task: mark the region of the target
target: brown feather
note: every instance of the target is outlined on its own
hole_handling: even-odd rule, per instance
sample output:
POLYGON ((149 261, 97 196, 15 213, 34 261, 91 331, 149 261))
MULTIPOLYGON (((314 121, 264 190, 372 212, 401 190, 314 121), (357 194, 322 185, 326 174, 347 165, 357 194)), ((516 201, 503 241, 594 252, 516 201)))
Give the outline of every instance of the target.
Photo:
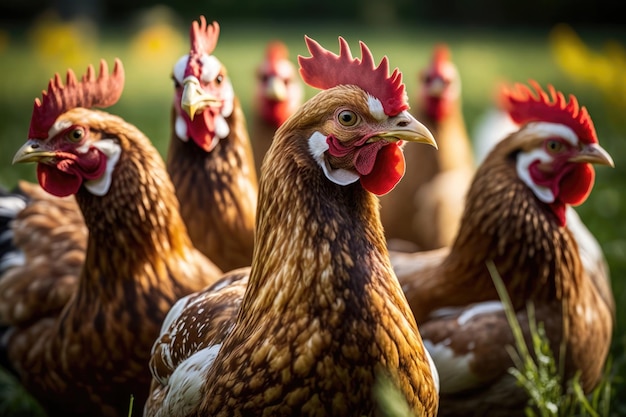
POLYGON ((454 308, 469 308, 475 303, 499 299, 486 265, 487 261, 493 261, 504 282, 528 342, 529 330, 527 303, 532 303, 536 311, 536 321, 543 323, 557 361, 564 360, 565 379, 570 378, 579 370, 584 391, 589 392, 600 380, 611 338, 614 308, 607 278, 597 271, 583 268, 575 236, 565 227, 560 227, 554 214, 518 177, 515 166, 516 152, 536 146, 538 142, 521 130, 497 145, 478 170, 468 193, 467 202, 457 237, 451 247, 433 252, 409 254, 391 254, 395 270, 418 322, 423 338, 436 344, 444 343, 458 356, 473 352, 469 365, 478 383, 475 390, 447 392, 446 382, 443 378, 440 415, 468 415, 466 410, 473 410, 471 415, 522 415, 528 397, 513 382, 507 371, 513 364, 503 346, 515 344, 503 311, 476 317, 461 329, 459 323, 462 310, 455 312, 454 308), (565 357, 559 358, 561 342, 565 345, 565 357))
POLYGON ((404 247, 414 250, 430 250, 450 245, 455 237, 463 210, 465 196, 475 169, 473 153, 468 135, 462 110, 461 81, 458 73, 434 73, 433 62, 420 72, 418 94, 413 98, 412 112, 431 132, 437 141, 438 149, 406 146, 404 150, 406 162, 406 171, 403 180, 389 193, 381 197, 381 217, 390 247, 399 250, 404 247), (436 116, 428 111, 430 96, 429 90, 434 76, 443 78, 441 82, 446 83, 441 94, 452 95, 447 90, 459 89, 458 93, 452 98, 442 98, 447 110, 444 116, 436 116))
MULTIPOLYGON (((59 116, 72 124, 88 125, 90 134, 102 138, 115 138, 122 148, 109 193, 97 198, 83 187, 75 196, 89 232, 84 261, 78 284, 72 283, 73 291, 59 316, 54 315, 32 322, 14 322, 8 340, 9 356, 23 383, 41 403, 49 414, 120 416, 128 415, 131 394, 135 398, 133 415, 140 414, 148 391, 150 375, 147 365, 152 344, 157 336, 165 314, 177 299, 212 282, 222 271, 193 248, 178 211, 178 203, 161 157, 146 137, 133 126, 116 117, 103 112, 78 108, 59 116)), ((36 304, 27 306, 36 311, 36 304)))
MULTIPOLYGON (((405 298, 391 269, 378 210, 378 199, 359 184, 340 186, 329 181, 311 156, 307 139, 318 130, 350 142, 357 133, 333 129, 334 108, 347 106, 362 114, 369 114, 366 95, 360 89, 342 86, 318 94, 281 126, 267 155, 260 184, 255 251, 245 295, 232 293, 243 300, 226 338, 221 331, 206 330, 221 345, 213 363, 186 363, 175 384, 169 379, 169 404, 152 405, 151 400, 164 402, 158 394, 148 401, 149 416, 173 415, 172 410, 188 406, 181 414, 188 415, 376 415, 377 402, 373 396, 375 383, 382 374, 388 374, 417 415, 435 415, 437 407, 437 394, 428 358, 405 298), (174 395, 190 397, 188 387, 197 387, 190 378, 197 378, 201 372, 200 404, 173 407, 174 395)), ((185 327, 174 320, 168 329, 185 327)), ((184 316, 194 332, 189 313, 184 316)), ((218 320, 218 329, 226 327, 218 320)))
MULTIPOLYGON (((226 119, 231 133, 219 142, 212 151, 206 152, 197 146, 193 140, 182 142, 173 130, 167 157, 167 167, 175 187, 177 196, 181 204, 181 213, 194 246, 225 271, 249 265, 252 258, 254 235, 254 226, 258 188, 253 156, 245 119, 239 101, 235 98, 233 113, 226 119)), ((176 111, 172 109, 172 128, 175 123, 176 111)))

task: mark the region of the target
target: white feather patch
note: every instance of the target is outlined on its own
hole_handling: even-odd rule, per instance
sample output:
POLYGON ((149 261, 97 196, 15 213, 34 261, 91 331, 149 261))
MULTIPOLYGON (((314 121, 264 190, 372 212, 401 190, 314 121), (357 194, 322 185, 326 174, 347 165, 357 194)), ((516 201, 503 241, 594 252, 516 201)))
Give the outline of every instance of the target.
POLYGON ((187 142, 189 139, 189 134, 188 134, 186 121, 184 119, 181 115, 177 115, 175 122, 175 131, 178 138, 184 142, 187 142))
POLYGON ((563 139, 570 143, 573 146, 578 146, 579 139, 573 130, 569 127, 563 124, 546 122, 531 122, 523 129, 527 132, 537 136, 546 138, 551 137, 558 137, 563 139))
POLYGON ((213 139, 214 142, 220 139, 220 138, 224 138, 228 136, 230 130, 227 122, 224 117, 220 116, 222 115, 217 115, 215 118, 215 136, 213 139))
POLYGON ((386 120, 387 116, 384 111, 382 104, 380 100, 368 94, 368 105, 371 115, 378 120, 381 121, 386 120))
POLYGON ((469 389, 477 385, 480 381, 471 373, 469 365, 474 358, 473 353, 457 356, 451 348, 444 342, 436 344, 425 338, 424 344, 436 366, 438 374, 438 382, 440 385, 440 392, 445 393, 453 393, 469 389))
POLYGON ((222 66, 219 60, 213 55, 203 54, 201 58, 201 80, 208 83, 216 79, 222 66))
POLYGON ((536 184, 532 178, 529 169, 530 165, 538 160, 545 163, 552 161, 552 157, 546 153, 545 149, 542 148, 538 149, 534 149, 528 152, 518 154, 516 165, 516 168, 518 175, 523 182, 531 189, 538 199, 545 203, 551 203, 555 201, 555 197, 550 188, 536 184))
MULTIPOLYGON (((225 118, 229 117, 232 113, 234 108, 234 96, 235 98, 234 90, 232 84, 228 78, 222 81, 223 98, 224 102, 223 103, 223 107, 221 113, 225 118)), ((223 136, 224 138, 228 133, 223 136)))
POLYGON ((440 391, 440 383, 439 374, 437 368, 433 359, 428 350, 426 348, 425 352, 429 362, 429 365, 431 372, 436 388, 438 395, 440 391))
MULTIPOLYGON (((548 187, 538 185, 533 181, 529 171, 529 166, 536 161, 540 161, 547 164, 553 160, 552 156, 548 154, 544 148, 534 149, 528 152, 522 153, 518 156, 516 168, 518 175, 522 180, 535 194, 544 203, 552 203, 556 200, 552 192, 548 187)), ((525 127, 524 131, 542 138, 558 137, 565 140, 573 146, 578 146, 579 139, 573 130, 569 127, 563 124, 544 122, 532 122, 525 127)))
POLYGON ((106 169, 102 176, 97 179, 86 181, 84 186, 93 194, 99 196, 105 195, 109 190, 112 180, 112 173, 119 159, 121 152, 121 147, 114 141, 110 139, 105 139, 98 142, 93 145, 102 151, 107 157, 106 169))
POLYGON ((212 365, 221 347, 221 343, 198 351, 181 363, 172 374, 169 380, 169 390, 166 397, 163 402, 162 408, 166 410, 170 410, 172 414, 164 413, 168 415, 188 415, 197 405, 201 398, 201 388, 212 365))
POLYGON ((329 147, 326 141, 326 136, 319 132, 314 132, 309 139, 309 150, 311 154, 323 171, 326 177, 331 181, 342 186, 351 184, 357 181, 359 178, 358 174, 342 169, 333 169, 329 167, 325 158, 324 157, 325 152, 329 149, 329 147))
POLYGON ((184 78, 185 70, 189 59, 189 55, 183 55, 175 64, 173 70, 173 75, 176 80, 180 83, 182 83, 184 78))
POLYGON ((503 304, 499 301, 487 301, 474 304, 465 309, 462 314, 458 317, 457 321, 459 326, 463 326, 476 317, 480 315, 493 313, 497 312, 504 311, 503 304))

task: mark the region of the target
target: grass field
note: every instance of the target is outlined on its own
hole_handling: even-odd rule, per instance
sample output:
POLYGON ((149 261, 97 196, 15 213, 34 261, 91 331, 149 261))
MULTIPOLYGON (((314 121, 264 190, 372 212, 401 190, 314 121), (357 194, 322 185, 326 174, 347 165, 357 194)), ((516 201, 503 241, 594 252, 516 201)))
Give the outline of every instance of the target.
MULTIPOLYGON (((409 94, 414 94, 418 70, 427 60, 434 42, 444 41, 449 44, 462 77, 466 121, 471 132, 483 111, 489 106, 495 83, 500 80, 523 81, 533 78, 542 84, 551 83, 562 91, 576 94, 581 104, 586 105, 594 121, 602 145, 613 155, 616 169, 601 167, 597 170, 596 186, 588 201, 577 211, 603 246, 610 266, 617 307, 616 328, 611 354, 613 362, 613 400, 610 415, 626 415, 626 286, 624 278, 626 270, 626 194, 624 190, 626 169, 626 124, 624 99, 626 88, 626 66, 622 66, 621 77, 614 88, 607 88, 607 80, 599 73, 597 79, 574 76, 580 66, 568 69, 559 64, 551 45, 548 31, 517 30, 501 31, 436 27, 367 27, 337 23, 319 24, 308 23, 280 25, 275 22, 220 22, 222 31, 215 53, 227 67, 245 112, 250 115, 254 68, 261 58, 266 42, 278 37, 286 42, 294 59, 297 54, 307 54, 302 36, 309 35, 331 50, 338 51, 337 36, 345 36, 356 55, 358 40, 365 40, 377 60, 386 54, 392 66, 402 69, 409 94)), ((146 26, 132 25, 111 26, 98 30, 81 28, 78 41, 71 30, 43 21, 30 27, 0 28, 0 183, 11 187, 19 178, 34 180, 35 166, 11 166, 11 160, 16 150, 26 140, 33 99, 39 95, 54 71, 64 72, 69 65, 81 75, 87 65, 104 57, 111 65, 114 57, 122 58, 126 71, 126 87, 119 103, 109 109, 137 126, 149 136, 164 156, 170 131, 169 118, 172 95, 170 73, 173 63, 187 51, 187 22, 176 21, 174 26, 159 24, 146 26)), ((588 47, 598 54, 598 62, 583 62, 583 67, 614 61, 602 59, 606 42, 613 41, 611 52, 625 44, 626 33, 584 31, 579 34, 588 47)))

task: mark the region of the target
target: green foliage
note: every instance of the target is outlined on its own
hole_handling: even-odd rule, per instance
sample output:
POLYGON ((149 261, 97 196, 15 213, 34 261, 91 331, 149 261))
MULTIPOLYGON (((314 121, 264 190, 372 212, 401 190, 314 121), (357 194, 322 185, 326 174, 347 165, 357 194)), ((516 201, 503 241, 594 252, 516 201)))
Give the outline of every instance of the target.
MULTIPOLYGON (((563 371, 562 362, 557 364, 542 323, 536 323, 533 304, 529 303, 526 308, 529 320, 531 343, 531 348, 528 347, 505 287, 493 263, 489 262, 487 266, 489 270, 505 310, 506 315, 515 339, 515 347, 506 346, 515 366, 508 370, 528 394, 529 400, 525 413, 527 417, 608 417, 611 398, 611 359, 607 361, 604 374, 600 383, 590 394, 584 395, 579 373, 565 383, 565 388, 562 380, 563 371)), ((559 358, 564 358, 565 346, 561 344, 559 358)))
POLYGON ((23 417, 45 417, 45 414, 41 408, 12 376, 0 368, 0 416, 23 417))

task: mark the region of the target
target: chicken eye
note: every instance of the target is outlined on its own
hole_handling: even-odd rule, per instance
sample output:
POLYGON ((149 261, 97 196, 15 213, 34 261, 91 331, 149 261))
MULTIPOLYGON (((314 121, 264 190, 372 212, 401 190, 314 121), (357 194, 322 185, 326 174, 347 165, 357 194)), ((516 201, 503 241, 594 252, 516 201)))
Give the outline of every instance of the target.
POLYGON ((83 128, 75 128, 68 133, 68 139, 73 142, 77 142, 81 141, 84 137, 85 136, 85 132, 83 128))
POLYGON ((344 126, 352 126, 356 124, 358 120, 357 114, 352 111, 348 110, 342 110, 338 115, 338 122, 344 126))
POLYGON ((548 140, 546 144, 546 147, 548 151, 552 153, 556 153, 560 152, 563 148, 564 146, 562 142, 557 140, 548 140))
POLYGON ((216 82, 219 86, 222 82, 224 77, 221 74, 216 77, 216 82))

